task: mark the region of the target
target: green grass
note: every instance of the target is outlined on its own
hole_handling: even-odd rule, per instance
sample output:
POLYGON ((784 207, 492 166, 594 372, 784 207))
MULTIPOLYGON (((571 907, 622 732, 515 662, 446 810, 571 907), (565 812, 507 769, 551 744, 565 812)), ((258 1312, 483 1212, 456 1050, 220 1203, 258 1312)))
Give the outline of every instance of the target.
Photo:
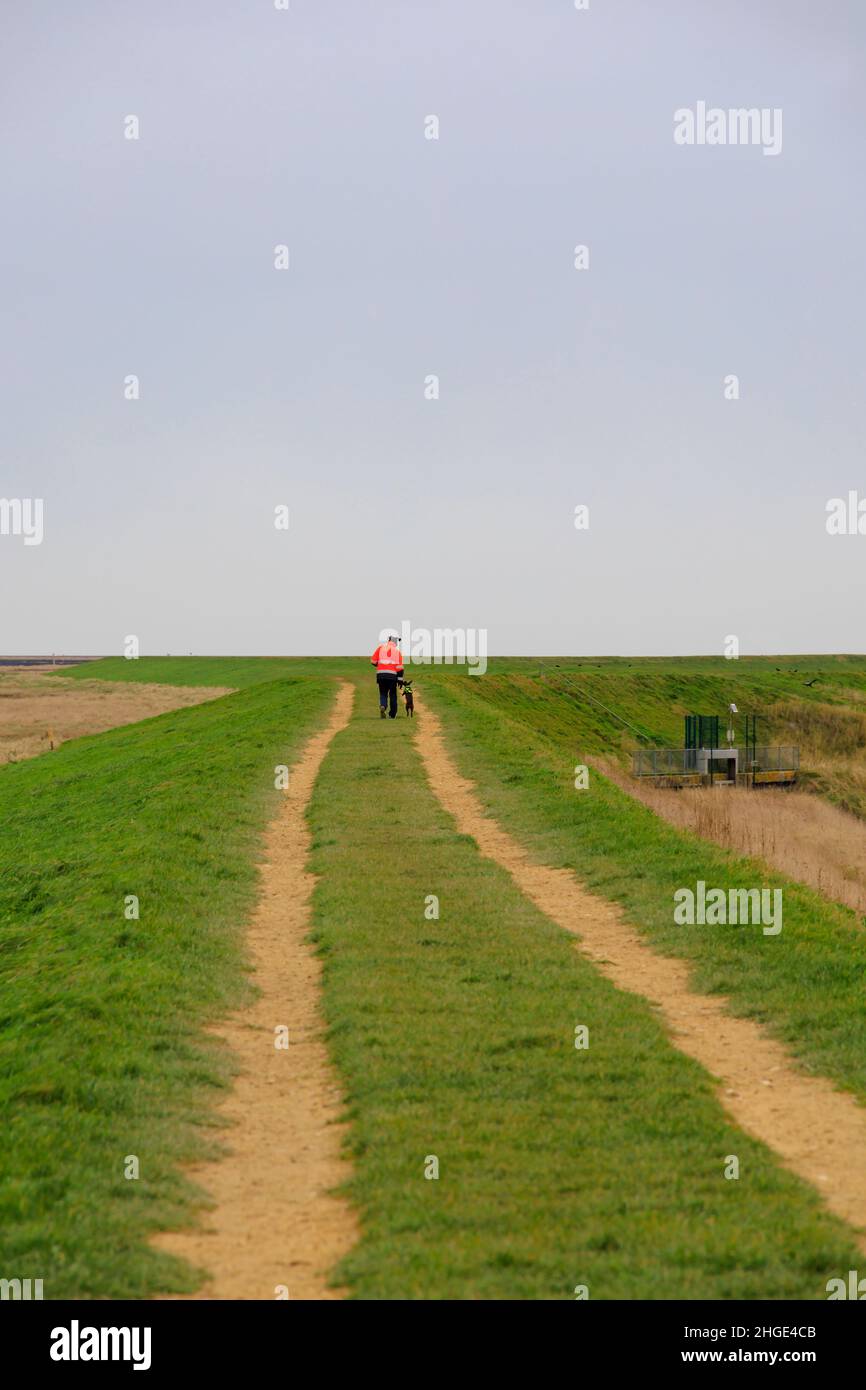
POLYGON ((594 892, 621 904, 627 916, 660 951, 689 960, 697 989, 730 996, 734 1011, 764 1022, 806 1066, 866 1099, 866 1011, 863 1007, 863 982, 866 977, 866 929, 856 914, 750 861, 671 827, 593 770, 588 791, 574 790, 574 768, 587 750, 572 721, 569 704, 552 691, 533 704, 519 679, 476 680, 437 672, 424 691, 443 718, 458 766, 478 784, 485 806, 543 862, 572 869, 594 892), (713 887, 783 887, 785 924, 779 937, 765 937, 759 926, 678 926, 673 921, 674 890, 694 886, 700 878, 713 887))
MULTIPOLYGON (((365 665, 365 658, 201 657, 166 657, 128 658, 110 657, 58 669, 55 674, 69 678, 88 680, 95 679, 139 683, 157 683, 186 686, 220 686, 240 689, 261 683, 312 676, 319 679, 352 674, 365 665)), ((367 657, 366 668, 372 670, 367 657)))
POLYGON ((331 1048, 348 1092, 354 1176, 348 1188, 361 1213, 364 1235, 338 1271, 357 1298, 570 1299, 576 1284, 588 1284, 591 1298, 824 1298, 827 1277, 855 1265, 850 1233, 828 1216, 811 1190, 777 1166, 771 1154, 727 1122, 704 1071, 670 1045, 649 1005, 612 987, 577 951, 571 938, 542 915, 445 815, 429 790, 407 720, 379 723, 372 692, 364 682, 351 725, 333 741, 312 798, 315 939, 324 962, 324 993, 331 1048), (741 1157, 741 1179, 726 1182, 722 1169, 728 1153, 741 1157), (590 1049, 574 1049, 574 1027, 590 1027, 590 1049), (425 901, 433 893, 441 900, 438 921, 425 918, 425 901), (439 1180, 424 1179, 425 1160, 439 1159, 439 1180))
POLYGON ((328 680, 278 681, 206 704, 65 745, 53 754, 0 769, 0 1274, 44 1279, 45 1297, 144 1297, 156 1290, 189 1290, 197 1282, 182 1264, 145 1246, 147 1232, 181 1223, 191 1210, 191 1188, 178 1174, 179 1162, 202 1156, 211 1104, 228 1077, 226 1056, 203 1036, 203 1025, 245 998, 243 930, 256 890, 255 862, 264 823, 277 811, 274 765, 291 760, 334 696, 328 680), (124 919, 126 894, 140 897, 140 921, 124 919), (123 1178, 127 1154, 140 1158, 140 1179, 123 1178))

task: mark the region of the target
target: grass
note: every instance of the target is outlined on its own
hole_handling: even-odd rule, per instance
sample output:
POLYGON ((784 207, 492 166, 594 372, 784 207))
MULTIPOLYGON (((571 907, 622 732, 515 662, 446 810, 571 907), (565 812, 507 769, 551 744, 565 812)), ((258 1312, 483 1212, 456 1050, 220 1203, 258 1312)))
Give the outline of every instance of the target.
POLYGON ((513 693, 506 678, 490 682, 438 672, 425 688, 444 721, 458 765, 479 787, 486 807, 544 863, 572 869, 593 891, 621 904, 628 919, 662 952, 690 960, 695 984, 701 991, 728 995, 734 1011, 765 1023, 806 1066, 866 1099, 866 1012, 863 1008, 863 980, 866 973, 866 933, 861 919, 847 909, 828 902, 815 891, 767 871, 763 864, 734 854, 666 824, 594 770, 588 791, 575 791, 572 772, 585 751, 565 703, 551 692, 527 714, 525 693, 519 680, 513 693), (785 924, 779 937, 765 937, 759 927, 682 927, 673 921, 673 895, 676 888, 693 887, 700 878, 712 887, 783 887, 785 924), (534 726, 548 710, 551 716, 543 729, 534 726))
POLYGON ((109 657, 67 668, 58 668, 58 674, 77 680, 106 680, 141 683, 160 683, 185 686, 222 686, 240 689, 261 683, 306 677, 322 678, 354 674, 364 663, 365 658, 204 657, 166 657, 131 658, 109 657))
MULTIPOLYGON (((576 1285, 587 1284, 592 1298, 824 1298, 826 1278, 855 1261, 849 1233, 823 1211, 814 1192, 777 1166, 769 1152, 727 1122, 703 1070, 671 1046, 649 1005, 612 987, 575 949, 572 940, 535 908, 445 815, 429 790, 407 720, 381 724, 365 683, 350 726, 334 740, 313 795, 314 938, 324 962, 324 996, 332 1051, 348 1092, 354 1172, 349 1190, 362 1215, 363 1237, 338 1270, 356 1297, 380 1299, 571 1299, 576 1285), (740 1156, 742 1177, 729 1182, 721 1175, 726 1154, 740 1156), (575 1050, 574 1028, 581 1022, 590 1028, 590 1048, 575 1050), (431 894, 439 898, 439 919, 425 916, 431 894), (423 1176, 432 1156, 440 1163, 438 1180, 423 1176)), ((467 716, 452 703, 449 724, 467 716)))
POLYGON ((44 1278, 45 1297, 140 1298, 159 1290, 186 1291, 197 1283, 189 1268, 144 1244, 148 1232, 174 1225, 191 1211, 192 1188, 178 1173, 178 1164, 202 1155, 211 1102, 228 1075, 226 1057, 202 1034, 205 1021, 224 1013, 245 995, 243 927, 257 889, 255 867, 263 825, 276 809, 274 764, 290 761, 333 697, 333 683, 325 680, 280 681, 70 744, 50 755, 0 768, 0 1113, 4 1138, 0 1155, 0 1270, 4 1277, 44 1278), (125 895, 140 899, 140 920, 125 920, 125 895), (123 1177, 128 1155, 139 1157, 140 1179, 123 1177))

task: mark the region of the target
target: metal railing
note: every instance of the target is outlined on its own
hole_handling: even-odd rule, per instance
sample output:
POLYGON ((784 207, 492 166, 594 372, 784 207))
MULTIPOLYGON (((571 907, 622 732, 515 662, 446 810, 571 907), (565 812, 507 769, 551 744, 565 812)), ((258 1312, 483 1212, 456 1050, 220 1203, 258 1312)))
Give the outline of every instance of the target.
POLYGON ((632 772, 634 776, 659 776, 683 774, 689 772, 697 772, 697 750, 682 748, 655 748, 635 750, 632 755, 632 772))
POLYGON ((799 748, 795 746, 758 746, 748 748, 748 762, 746 756, 746 750, 741 750, 738 764, 740 772, 763 771, 797 771, 799 767, 799 748))
MULTIPOLYGON (((658 777, 697 774, 703 771, 698 762, 699 752, 706 754, 706 750, 687 748, 651 748, 635 750, 632 755, 632 774, 637 777, 647 776, 658 777)), ((737 767, 739 773, 775 771, 797 771, 799 767, 799 748, 795 746, 760 746, 732 749, 737 755, 737 767)), ((721 748, 716 763, 722 762, 727 749, 721 748)))

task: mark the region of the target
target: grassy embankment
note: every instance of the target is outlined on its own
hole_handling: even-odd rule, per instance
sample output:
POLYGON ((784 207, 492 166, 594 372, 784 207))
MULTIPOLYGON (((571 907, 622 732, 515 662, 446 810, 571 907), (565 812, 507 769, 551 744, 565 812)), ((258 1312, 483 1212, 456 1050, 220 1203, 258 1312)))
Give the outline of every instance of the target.
MULTIPOLYGON (((254 899, 261 830, 277 807, 273 766, 291 760, 334 696, 332 681, 270 683, 208 704, 72 742, 35 760, 0 768, 0 1102, 3 1139, 0 1154, 0 1272, 4 1277, 43 1278, 45 1297, 134 1297, 195 1286, 188 1269, 145 1245, 147 1232, 179 1223, 190 1211, 191 1187, 178 1174, 179 1163, 202 1155, 211 1101, 228 1076, 227 1058, 201 1032, 207 1020, 223 1014, 245 996, 243 925, 254 899), (125 920, 123 902, 129 893, 140 898, 140 920, 125 920), (128 1154, 140 1160, 138 1180, 123 1176, 128 1154)), ((229 683, 224 669, 215 683, 229 683)))

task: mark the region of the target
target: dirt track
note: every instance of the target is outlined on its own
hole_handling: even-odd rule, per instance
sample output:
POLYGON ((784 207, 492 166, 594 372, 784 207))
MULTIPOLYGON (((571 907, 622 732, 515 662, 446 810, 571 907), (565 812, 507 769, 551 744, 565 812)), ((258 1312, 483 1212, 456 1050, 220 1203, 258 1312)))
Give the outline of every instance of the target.
POLYGON ((357 1236, 355 1216, 346 1202, 331 1193, 350 1171, 340 1154, 342 1097, 325 1045, 319 1008, 321 965, 307 941, 313 877, 305 867, 311 841, 304 813, 321 763, 333 738, 349 721, 355 688, 345 682, 340 685, 330 723, 309 741, 292 769, 282 809, 269 828, 261 870, 262 894, 249 928, 248 941, 260 995, 251 1006, 214 1031, 231 1046, 240 1064, 239 1076, 219 1114, 228 1126, 227 1157, 186 1170, 211 1196, 215 1208, 202 1217, 202 1229, 158 1235, 152 1243, 208 1271, 211 1277, 196 1299, 275 1299, 278 1286, 286 1286, 290 1299, 323 1300, 341 1297, 326 1281, 329 1269, 350 1249, 357 1236), (276 1050, 274 1028, 289 1027, 289 1049, 276 1050))
POLYGON ((0 764, 29 758, 49 751, 67 740, 129 724, 173 710, 201 703, 231 692, 226 687, 189 687, 74 679, 49 674, 51 668, 9 668, 0 671, 0 764))
POLYGON ((866 1251, 866 1109, 821 1078, 808 1076, 798 1069, 782 1045, 769 1037, 756 1023, 729 1014, 724 998, 699 995, 689 986, 689 971, 684 962, 656 954, 624 919, 616 906, 587 891, 569 871, 535 864, 520 844, 482 811, 473 784, 459 774, 446 749, 437 717, 426 706, 416 725, 418 743, 434 793, 462 832, 473 837, 482 853, 506 868, 522 891, 555 922, 578 936, 580 948, 617 987, 645 996, 660 1010, 675 1046, 697 1060, 722 1083, 718 1097, 737 1124, 774 1150, 786 1166, 813 1185, 834 1213, 848 1222, 860 1233, 859 1244, 866 1251))

